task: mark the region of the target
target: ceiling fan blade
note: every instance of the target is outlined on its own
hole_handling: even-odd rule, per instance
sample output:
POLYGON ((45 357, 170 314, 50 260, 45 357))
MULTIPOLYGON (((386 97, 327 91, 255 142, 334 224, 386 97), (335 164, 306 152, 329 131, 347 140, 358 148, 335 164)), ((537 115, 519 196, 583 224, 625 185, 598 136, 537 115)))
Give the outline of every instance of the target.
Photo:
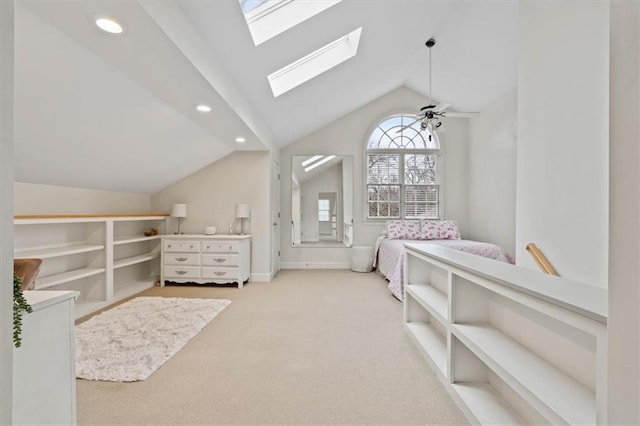
POLYGON ((446 103, 441 103, 437 105, 433 108, 434 113, 435 112, 441 112, 448 108, 450 105, 446 103))
POLYGON ((479 116, 480 112, 458 112, 450 111, 445 113, 446 118, 471 118, 479 116))

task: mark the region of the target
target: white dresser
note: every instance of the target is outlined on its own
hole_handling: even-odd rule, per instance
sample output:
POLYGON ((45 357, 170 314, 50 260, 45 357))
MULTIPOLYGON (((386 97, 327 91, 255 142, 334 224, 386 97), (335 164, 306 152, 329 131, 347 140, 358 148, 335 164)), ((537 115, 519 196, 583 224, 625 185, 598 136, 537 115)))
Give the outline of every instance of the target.
POLYGON ((161 285, 164 286, 166 282, 185 283, 214 283, 218 284, 237 283, 240 289, 250 279, 250 235, 234 235, 222 234, 216 235, 194 234, 182 234, 178 235, 162 235, 162 260, 161 285))

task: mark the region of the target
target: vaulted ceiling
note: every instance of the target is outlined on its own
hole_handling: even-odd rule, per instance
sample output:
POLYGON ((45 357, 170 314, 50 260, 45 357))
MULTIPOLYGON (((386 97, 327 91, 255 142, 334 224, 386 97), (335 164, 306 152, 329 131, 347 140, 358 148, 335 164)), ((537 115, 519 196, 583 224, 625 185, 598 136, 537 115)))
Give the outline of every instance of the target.
POLYGON ((238 0, 201 1, 150 0, 122 2, 106 1, 16 1, 15 104, 15 172, 17 181, 146 193, 153 193, 236 150, 267 150, 285 146, 404 84, 427 97, 428 82, 426 38, 435 37, 438 41, 432 52, 433 97, 457 111, 480 111, 485 104, 516 85, 517 3, 488 1, 345 0, 255 47, 238 0), (265 76, 361 26, 362 32, 357 56, 278 97, 274 97, 265 76), (105 34, 94 25, 95 16, 106 15, 119 21, 126 30, 120 35, 105 34), (211 113, 200 113, 193 108, 202 102, 212 107, 211 113), (235 137, 245 137, 246 143, 236 144, 235 137))

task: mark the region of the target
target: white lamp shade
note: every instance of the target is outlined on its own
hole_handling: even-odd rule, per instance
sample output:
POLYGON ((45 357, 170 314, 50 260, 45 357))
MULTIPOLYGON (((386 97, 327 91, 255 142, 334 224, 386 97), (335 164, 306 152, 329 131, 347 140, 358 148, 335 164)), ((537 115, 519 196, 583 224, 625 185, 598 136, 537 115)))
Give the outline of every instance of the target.
POLYGON ((170 216, 172 217, 185 218, 187 217, 187 205, 183 203, 176 203, 172 205, 170 216))
POLYGON ((240 204, 236 204, 236 218, 249 218, 250 216, 250 209, 248 204, 244 203, 238 203, 240 204))

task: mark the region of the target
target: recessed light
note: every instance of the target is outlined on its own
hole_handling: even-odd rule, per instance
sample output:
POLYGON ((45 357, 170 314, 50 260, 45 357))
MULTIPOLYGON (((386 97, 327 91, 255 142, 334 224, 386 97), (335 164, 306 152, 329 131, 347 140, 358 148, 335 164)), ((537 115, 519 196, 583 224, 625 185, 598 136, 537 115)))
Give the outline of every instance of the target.
POLYGON ((99 18, 94 22, 98 27, 104 31, 114 34, 119 34, 123 32, 123 27, 117 22, 111 19, 107 18, 99 18))
POLYGON ((247 140, 243 137, 236 137, 235 140, 237 143, 245 143, 246 141, 247 140))
POLYGON ((209 112, 211 111, 211 107, 207 105, 203 104, 200 104, 196 106, 196 109, 201 112, 209 112))

